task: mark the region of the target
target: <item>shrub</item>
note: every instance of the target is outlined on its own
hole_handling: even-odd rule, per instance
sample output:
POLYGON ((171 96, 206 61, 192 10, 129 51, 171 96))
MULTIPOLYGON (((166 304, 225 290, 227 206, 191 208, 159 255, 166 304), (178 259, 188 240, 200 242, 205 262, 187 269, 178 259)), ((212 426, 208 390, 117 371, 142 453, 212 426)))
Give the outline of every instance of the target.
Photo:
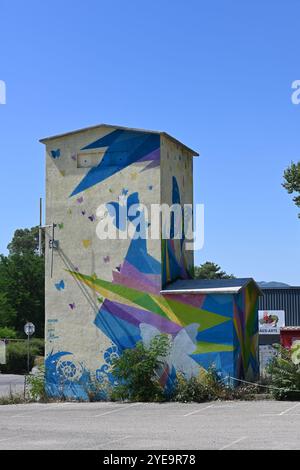
POLYGON ((113 389, 111 398, 114 400, 120 400, 142 401, 146 402, 153 401, 162 401, 165 399, 164 388, 159 382, 158 370, 164 365, 164 359, 168 354, 170 345, 168 336, 163 334, 153 338, 148 348, 141 342, 138 342, 134 348, 130 349, 126 349, 120 357, 116 358, 112 361, 112 373, 118 383, 113 389))
POLYGON ((173 392, 172 399, 173 401, 186 402, 202 402, 214 400, 228 400, 241 399, 248 400, 253 399, 257 391, 257 385, 251 385, 235 387, 227 386, 218 375, 214 366, 211 366, 206 372, 204 369, 198 377, 185 378, 183 374, 177 374, 176 385, 173 392))
POLYGON ((94 379, 90 379, 92 380, 85 386, 85 389, 88 399, 89 402, 108 401, 111 399, 112 393, 112 386, 109 382, 108 380, 104 381, 101 383, 94 379))
POLYGON ((275 399, 282 400, 288 399, 293 400, 293 399, 300 400, 300 366, 298 358, 299 356, 298 346, 296 345, 289 350, 279 345, 273 345, 278 350, 279 354, 271 360, 267 368, 267 372, 270 374, 273 387, 271 390, 272 394, 275 399))
POLYGON ((17 333, 14 329, 7 327, 0 327, 0 339, 16 339, 17 337, 17 333))
MULTIPOLYGON (((16 342, 12 341, 7 344, 6 359, 7 363, 4 365, 0 365, 0 371, 5 373, 20 374, 27 372, 27 353, 28 349, 27 341, 20 341, 16 342)), ((30 350, 29 361, 30 371, 34 364, 35 357, 43 354, 44 350, 44 341, 40 339, 32 339, 30 342, 30 350)))
POLYGON ((27 391, 29 398, 34 400, 35 401, 47 401, 47 396, 45 388, 45 367, 43 366, 39 366, 34 374, 32 374, 28 375, 26 379, 27 391))
POLYGON ((6 405, 19 404, 26 403, 26 401, 23 394, 15 394, 11 392, 6 396, 0 396, 0 405, 6 405))
POLYGON ((175 388, 173 392, 172 400, 180 402, 201 402, 208 401, 210 398, 208 390, 202 382, 197 377, 193 377, 186 379, 182 373, 178 373, 176 379, 176 384, 175 388))

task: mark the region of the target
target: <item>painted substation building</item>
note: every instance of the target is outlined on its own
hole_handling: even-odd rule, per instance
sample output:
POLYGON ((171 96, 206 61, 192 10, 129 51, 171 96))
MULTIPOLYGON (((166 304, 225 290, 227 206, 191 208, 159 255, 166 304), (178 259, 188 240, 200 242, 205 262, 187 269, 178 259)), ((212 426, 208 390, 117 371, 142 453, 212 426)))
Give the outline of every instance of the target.
POLYGON ((260 291, 253 279, 234 279, 214 281, 191 280, 193 268, 193 251, 187 249, 187 242, 183 234, 179 239, 174 236, 174 216, 170 213, 170 239, 162 237, 164 220, 159 218, 158 237, 138 236, 142 229, 150 229, 153 220, 146 217, 153 205, 193 204, 193 157, 198 154, 166 133, 140 130, 104 124, 40 140, 46 145, 46 241, 45 245, 46 303, 46 384, 49 395, 87 399, 89 389, 107 382, 114 386, 114 378, 111 373, 111 359, 142 340, 146 345, 160 332, 171 336, 171 348, 160 378, 162 384, 171 388, 178 371, 189 377, 199 374, 213 363, 221 376, 254 380, 258 374, 258 298, 260 291), (100 230, 103 220, 108 217, 115 236, 103 237, 100 230), (132 209, 138 205, 138 223, 132 209), (126 236, 126 229, 131 230, 131 237, 126 236))

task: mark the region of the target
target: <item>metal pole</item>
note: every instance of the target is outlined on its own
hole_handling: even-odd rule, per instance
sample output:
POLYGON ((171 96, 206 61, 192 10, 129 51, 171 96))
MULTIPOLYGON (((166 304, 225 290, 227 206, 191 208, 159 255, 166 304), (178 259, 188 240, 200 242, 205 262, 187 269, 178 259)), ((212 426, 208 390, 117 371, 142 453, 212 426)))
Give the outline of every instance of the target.
POLYGON ((28 346, 27 349, 27 371, 29 375, 30 369, 29 371, 30 367, 30 336, 28 333, 27 337, 28 335, 27 346, 28 346))
POLYGON ((42 256, 42 198, 40 198, 40 215, 39 232, 39 256, 42 256))
POLYGON ((52 227, 52 233, 51 248, 52 252, 51 253, 51 279, 53 275, 53 263, 54 249, 54 245, 55 229, 55 225, 53 222, 52 227))

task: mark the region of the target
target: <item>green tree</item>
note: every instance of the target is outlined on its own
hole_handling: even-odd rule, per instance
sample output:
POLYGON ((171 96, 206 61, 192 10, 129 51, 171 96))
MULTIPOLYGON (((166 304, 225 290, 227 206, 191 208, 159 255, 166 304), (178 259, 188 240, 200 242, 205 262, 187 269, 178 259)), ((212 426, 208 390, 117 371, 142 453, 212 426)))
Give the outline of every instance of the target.
POLYGON ((227 279, 234 278, 233 274, 228 274, 224 271, 222 271, 220 266, 218 264, 208 261, 199 266, 195 266, 194 271, 194 278, 199 279, 227 279))
POLYGON ((22 229, 18 229, 15 231, 12 239, 8 246, 9 254, 12 255, 17 254, 22 255, 27 253, 38 254, 39 238, 39 228, 40 227, 36 226, 29 229, 28 228, 22 229))
MULTIPOLYGON (((15 326, 16 319, 17 315, 17 313, 15 309, 11 304, 8 298, 7 293, 8 292, 1 292, 0 290, 0 327, 7 328, 14 328, 15 326)), ((1 258, 0 260, 0 273, 1 271, 1 258)), ((0 275, 0 286, 1 284, 1 273, 0 275)))
MULTIPOLYGON (((290 166, 284 171, 284 182, 282 185, 287 191, 289 194, 293 194, 293 193, 297 194, 293 197, 293 201, 298 208, 300 208, 300 160, 297 164, 292 162, 290 166)), ((298 217, 300 218, 300 213, 298 213, 298 217)))
POLYGON ((44 336, 44 258, 38 256, 38 227, 31 227, 33 228, 17 229, 15 232, 11 241, 8 246, 9 256, 0 255, 0 327, 5 327, 13 329, 19 336, 24 335, 23 328, 26 321, 32 321, 36 327, 36 336, 44 336))
POLYGON ((15 330, 11 328, 7 327, 0 327, 0 339, 15 339, 17 338, 17 334, 15 330))
POLYGON ((36 327, 36 336, 42 337, 44 333, 44 259, 30 252, 6 256, 0 255, 0 326, 13 328, 19 333, 23 333, 23 327, 26 321, 32 321, 36 327))

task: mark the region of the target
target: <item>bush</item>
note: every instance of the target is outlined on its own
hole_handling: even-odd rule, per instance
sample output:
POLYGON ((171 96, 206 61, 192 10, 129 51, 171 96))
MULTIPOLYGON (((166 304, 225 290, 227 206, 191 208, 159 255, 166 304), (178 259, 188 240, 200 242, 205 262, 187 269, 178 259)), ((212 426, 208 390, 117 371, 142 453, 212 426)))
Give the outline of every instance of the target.
POLYGON ((235 388, 228 386, 220 379, 214 366, 211 366, 207 371, 203 370, 199 377, 192 377, 188 379, 183 376, 183 374, 177 374, 176 385, 173 392, 172 399, 173 401, 184 402, 202 402, 216 400, 231 400, 238 399, 249 400, 253 399, 257 391, 257 386, 255 385, 240 386, 235 388))
POLYGON ((112 363, 112 373, 118 383, 113 389, 111 398, 114 400, 125 400, 149 402, 150 401, 161 401, 165 400, 164 388, 159 382, 158 370, 165 364, 163 360, 168 354, 170 345, 168 336, 163 334, 153 338, 147 349, 142 342, 138 342, 134 348, 130 349, 126 349, 120 357, 114 359, 112 363))
POLYGON ((26 380, 27 390, 30 399, 32 399, 35 401, 47 401, 47 396, 45 388, 45 368, 44 366, 40 366, 36 369, 38 370, 33 374, 28 375, 26 380))
POLYGON ((7 327, 0 327, 0 339, 16 339, 17 337, 17 333, 14 329, 7 327))
POLYGON ((295 344, 290 350, 286 349, 279 345, 273 345, 278 350, 279 354, 271 360, 267 368, 267 372, 270 374, 273 387, 271 390, 273 397, 278 400, 300 400, 300 372, 299 345, 295 344))
MULTIPOLYGON (((18 341, 16 342, 12 341, 8 343, 6 353, 6 364, 0 366, 0 371, 4 373, 18 374, 27 373, 27 347, 28 349, 27 341, 18 341)), ((43 355, 44 351, 44 341, 41 339, 32 339, 30 342, 30 348, 29 365, 31 370, 34 364, 35 357, 38 356, 43 355)))
POLYGON ((11 392, 10 392, 8 396, 0 396, 0 405, 9 405, 26 403, 26 400, 24 399, 24 395, 19 393, 20 394, 15 394, 11 392))
POLYGON ((173 392, 172 400, 180 402, 201 402, 208 401, 210 398, 209 391, 201 381, 197 377, 193 377, 186 379, 180 372, 177 376, 176 384, 175 388, 173 392))

